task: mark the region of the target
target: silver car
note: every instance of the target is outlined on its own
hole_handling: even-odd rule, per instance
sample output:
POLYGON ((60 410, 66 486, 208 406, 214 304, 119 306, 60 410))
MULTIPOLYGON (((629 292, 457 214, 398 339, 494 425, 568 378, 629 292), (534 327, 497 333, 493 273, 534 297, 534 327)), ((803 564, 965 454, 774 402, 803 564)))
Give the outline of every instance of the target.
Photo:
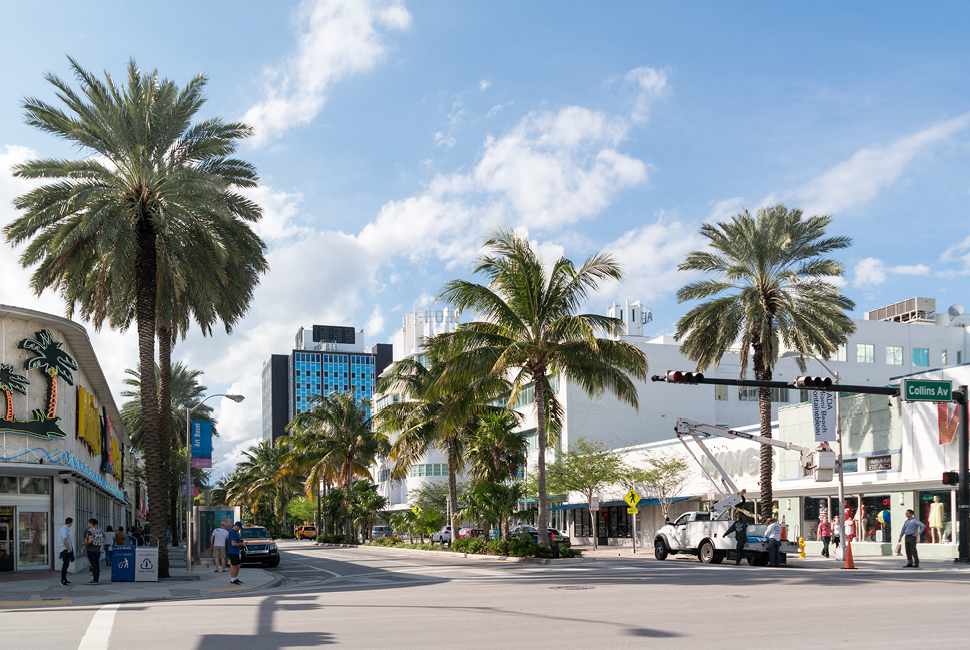
POLYGON ((371 538, 374 539, 384 537, 391 537, 393 533, 389 526, 374 526, 371 531, 371 538))

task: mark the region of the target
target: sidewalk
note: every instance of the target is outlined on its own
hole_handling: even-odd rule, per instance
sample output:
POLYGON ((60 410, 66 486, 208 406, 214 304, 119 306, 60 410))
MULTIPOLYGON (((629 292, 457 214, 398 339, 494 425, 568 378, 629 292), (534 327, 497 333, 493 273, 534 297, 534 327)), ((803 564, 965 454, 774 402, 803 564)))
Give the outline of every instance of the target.
MULTIPOLYGON (((593 551, 591 546, 575 546, 583 552, 584 557, 590 557, 606 559, 613 558, 659 562, 655 559, 652 547, 638 547, 636 555, 632 551, 632 547, 599 547, 597 551, 593 551)), ((895 571, 914 572, 914 569, 902 568, 906 561, 905 556, 861 556, 854 556, 854 563, 857 570, 895 571)), ((789 554, 787 568, 798 569, 841 569, 844 562, 831 559, 808 555, 805 559, 789 554)), ((955 563, 952 558, 921 558, 919 572, 932 571, 970 571, 970 564, 955 563)), ((696 557, 677 555, 671 555, 664 562, 683 563, 687 562, 700 563, 696 557)), ((724 562, 721 566, 733 566, 733 560, 724 562)))
POLYGON ((100 585, 87 586, 91 574, 88 570, 68 575, 69 586, 60 585, 60 571, 20 572, 0 575, 0 609, 35 607, 82 606, 208 597, 217 597, 225 592, 234 594, 257 591, 275 586, 282 581, 278 576, 262 569, 243 567, 238 575, 243 585, 229 585, 229 573, 215 573, 212 566, 196 566, 194 572, 187 572, 183 548, 170 548, 170 577, 156 582, 110 582, 111 569, 102 562, 100 585))

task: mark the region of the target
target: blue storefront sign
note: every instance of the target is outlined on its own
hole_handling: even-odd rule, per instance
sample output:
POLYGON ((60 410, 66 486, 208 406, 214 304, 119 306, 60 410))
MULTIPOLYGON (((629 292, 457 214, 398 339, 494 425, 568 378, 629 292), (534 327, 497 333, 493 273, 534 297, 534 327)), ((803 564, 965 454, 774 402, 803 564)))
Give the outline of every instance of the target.
POLYGON ((136 546, 116 546, 112 546, 111 582, 135 582, 135 564, 136 546))

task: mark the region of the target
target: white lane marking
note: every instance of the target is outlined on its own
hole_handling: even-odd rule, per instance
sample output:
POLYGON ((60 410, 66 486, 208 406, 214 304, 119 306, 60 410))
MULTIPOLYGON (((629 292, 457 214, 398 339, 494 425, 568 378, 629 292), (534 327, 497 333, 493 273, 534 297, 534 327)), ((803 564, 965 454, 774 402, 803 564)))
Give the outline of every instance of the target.
POLYGON ((91 621, 86 632, 79 645, 77 650, 108 650, 108 644, 116 613, 119 608, 119 604, 113 604, 104 606, 97 611, 91 621))
POLYGON ((326 569, 303 563, 296 563, 312 570, 321 571, 330 574, 335 577, 343 577, 342 575, 326 569))

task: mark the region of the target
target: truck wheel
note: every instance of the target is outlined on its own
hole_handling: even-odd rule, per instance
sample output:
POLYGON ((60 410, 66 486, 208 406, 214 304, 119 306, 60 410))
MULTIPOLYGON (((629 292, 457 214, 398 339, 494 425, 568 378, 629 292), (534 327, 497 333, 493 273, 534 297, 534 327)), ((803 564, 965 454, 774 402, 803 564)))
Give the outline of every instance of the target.
POLYGON ((768 558, 767 554, 756 554, 747 558, 748 564, 754 566, 759 566, 763 567, 768 565, 768 558))
POLYGON ((663 538, 656 538, 654 546, 655 554, 655 558, 662 561, 666 559, 669 553, 667 546, 663 538))
POLYGON ((705 564, 710 564, 715 563, 717 552, 711 541, 704 541, 699 548, 698 556, 701 562, 705 564))

